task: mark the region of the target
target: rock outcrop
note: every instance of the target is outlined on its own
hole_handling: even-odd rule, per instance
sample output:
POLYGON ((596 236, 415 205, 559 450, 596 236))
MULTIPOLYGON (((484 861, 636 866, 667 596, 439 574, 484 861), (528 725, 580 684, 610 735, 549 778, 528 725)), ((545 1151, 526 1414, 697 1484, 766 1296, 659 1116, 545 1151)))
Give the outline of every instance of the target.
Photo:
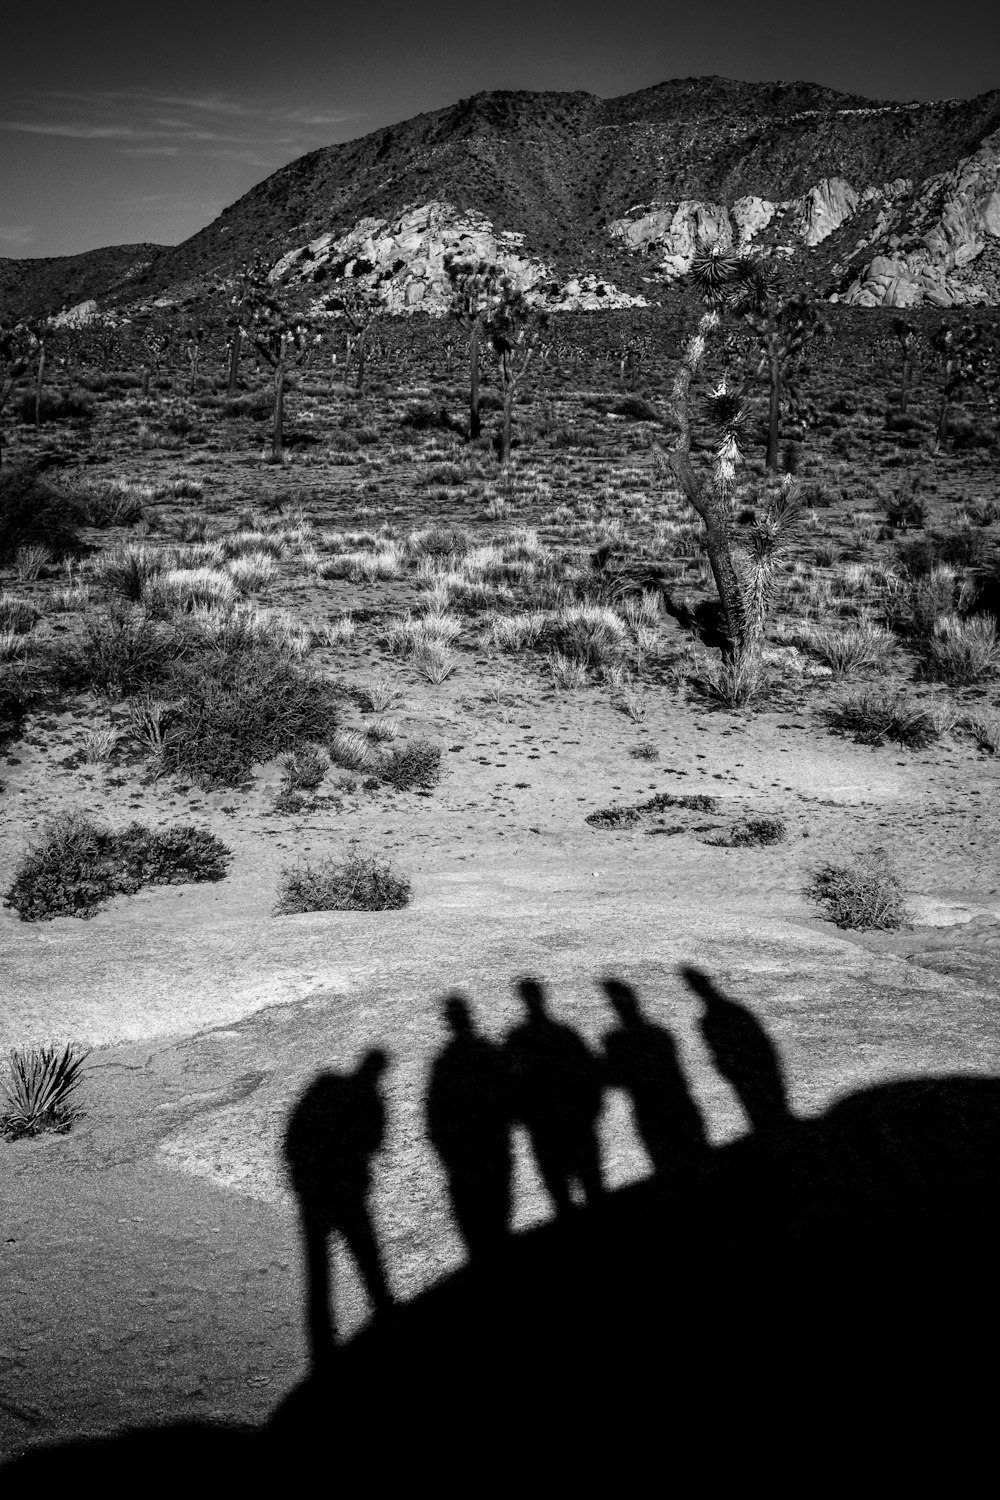
POLYGON ((487 217, 445 202, 435 201, 408 208, 393 221, 370 217, 361 220, 345 234, 326 233, 280 257, 269 275, 273 283, 313 283, 319 300, 343 278, 377 291, 386 312, 444 314, 451 296, 444 261, 449 253, 468 260, 486 260, 499 266, 532 301, 555 310, 592 310, 645 305, 645 298, 626 294, 598 276, 581 276, 561 285, 549 265, 524 253, 524 234, 497 230, 487 217))
POLYGON ((668 281, 686 274, 697 251, 716 247, 750 253, 761 247, 761 237, 767 233, 766 246, 790 256, 798 249, 816 247, 847 222, 863 207, 874 202, 891 202, 911 189, 905 178, 880 186, 857 190, 843 178, 824 178, 799 198, 777 201, 746 195, 735 200, 731 206, 689 199, 676 203, 637 208, 608 226, 611 235, 644 255, 656 254, 659 270, 668 281))
POLYGON ((962 160, 953 170, 930 177, 920 187, 909 206, 896 216, 883 251, 866 264, 841 299, 848 304, 866 307, 885 306, 908 307, 928 303, 945 307, 982 304, 996 300, 996 287, 979 280, 974 264, 1000 237, 1000 130, 987 137, 972 155, 962 160))

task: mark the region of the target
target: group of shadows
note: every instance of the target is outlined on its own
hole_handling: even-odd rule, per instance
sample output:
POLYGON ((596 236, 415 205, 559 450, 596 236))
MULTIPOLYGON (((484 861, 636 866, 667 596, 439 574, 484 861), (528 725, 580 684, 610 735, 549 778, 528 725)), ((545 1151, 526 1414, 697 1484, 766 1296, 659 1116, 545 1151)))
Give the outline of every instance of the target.
POLYGON ((352 1073, 318 1075, 290 1113, 283 1150, 299 1206, 308 1274, 307 1321, 312 1370, 259 1430, 187 1424, 31 1451, 5 1472, 36 1482, 153 1474, 188 1486, 213 1473, 253 1487, 314 1475, 325 1483, 423 1481, 454 1492, 686 1483, 707 1487, 751 1479, 781 1490, 944 1478, 952 1487, 991 1450, 997 1331, 1000 1080, 975 1076, 908 1079, 852 1093, 815 1117, 793 1115, 778 1052, 756 1017, 693 967, 681 976, 703 1004, 698 1025, 714 1065, 740 1099, 750 1130, 726 1146, 712 1147, 671 1036, 624 983, 604 981, 616 1021, 598 1053, 549 1013, 541 984, 526 978, 517 986, 526 1014, 500 1046, 478 1032, 468 1003, 456 993, 443 1004, 450 1037, 432 1066, 425 1101, 426 1128, 446 1173, 453 1218, 468 1251, 464 1267, 408 1303, 394 1300, 369 1209, 371 1159, 385 1138, 384 1051, 369 1051, 352 1073), (646 1180, 607 1190, 595 1127, 607 1086, 625 1091, 653 1170, 646 1180), (338 1343, 330 1307, 329 1236, 336 1230, 352 1249, 375 1311, 360 1334, 338 1343), (525 1129, 555 1214, 525 1233, 510 1233, 513 1126, 525 1129))

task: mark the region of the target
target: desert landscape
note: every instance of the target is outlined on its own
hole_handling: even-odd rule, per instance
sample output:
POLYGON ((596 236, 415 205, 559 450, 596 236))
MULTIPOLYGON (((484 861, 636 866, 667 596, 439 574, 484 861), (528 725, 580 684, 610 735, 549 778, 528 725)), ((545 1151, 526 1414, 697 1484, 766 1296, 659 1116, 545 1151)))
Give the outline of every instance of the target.
MULTIPOLYGON (((609 980, 630 986, 650 1021, 669 1029, 710 1149, 722 1160, 761 1128, 707 1029, 692 966, 759 1023, 796 1121, 817 1121, 848 1096, 909 1080, 988 1080, 1000 1073, 995 974, 1000 948, 1000 637, 997 220, 1000 96, 892 110, 801 84, 737 102, 783 145, 769 170, 748 147, 728 180, 660 182, 628 142, 675 129, 677 84, 617 101, 601 129, 632 175, 570 219, 532 210, 546 180, 517 157, 550 132, 549 176, 572 165, 575 95, 489 95, 302 160, 337 200, 325 223, 304 166, 284 168, 185 246, 2 265, 3 445, 0 469, 0 931, 5 979, 0 1038, 11 1059, 2 1156, 6 1314, 0 1354, 0 1456, 172 1422, 259 1431, 309 1371, 306 1270, 283 1144, 289 1117, 320 1069, 348 1075, 373 1048, 385 1049, 386 1132, 374 1159, 370 1208, 393 1298, 416 1309, 468 1259, 426 1119, 428 1078, 448 1039, 444 1000, 464 995, 478 1032, 500 1045, 523 1017, 517 984, 534 977, 597 1061, 610 1055, 609 980), (488 141, 495 171, 478 197, 468 183, 488 141)), ((605 1191, 622 1203, 651 1177, 650 1149, 627 1087, 606 1075, 596 1130, 605 1191)), ((523 1121, 514 1130, 510 1228, 527 1246, 553 1216, 551 1196, 523 1121)), ((336 1338, 364 1365, 373 1309, 355 1258, 339 1240, 332 1250, 336 1338)), ((713 161, 715 121, 742 116, 718 79, 701 81, 705 136, 691 160, 713 161)))

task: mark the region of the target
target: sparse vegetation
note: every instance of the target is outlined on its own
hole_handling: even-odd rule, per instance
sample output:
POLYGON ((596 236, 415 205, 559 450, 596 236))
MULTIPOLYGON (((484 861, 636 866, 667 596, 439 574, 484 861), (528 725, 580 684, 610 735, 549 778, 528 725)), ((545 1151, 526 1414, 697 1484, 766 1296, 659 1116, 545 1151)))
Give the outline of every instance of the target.
POLYGON ((4 904, 14 909, 23 921, 47 921, 59 916, 92 917, 116 894, 135 894, 142 886, 222 879, 232 856, 215 835, 188 823, 164 830, 151 830, 136 822, 116 833, 85 814, 67 811, 47 822, 38 841, 26 852, 4 897, 4 904))
POLYGON ((813 871, 806 889, 807 897, 822 907, 826 916, 839 927, 860 930, 895 930, 907 924, 909 920, 902 883, 884 849, 876 848, 864 852, 848 863, 822 863, 813 871))
POLYGON ((11 1049, 7 1079, 3 1086, 6 1104, 0 1112, 0 1135, 9 1140, 29 1138, 49 1131, 60 1134, 68 1132, 83 1113, 73 1097, 82 1080, 82 1067, 90 1053, 71 1043, 59 1049, 53 1045, 11 1049))
POLYGON ((379 911, 403 908, 411 900, 411 883, 389 863, 355 847, 343 859, 333 856, 313 864, 302 862, 283 870, 274 915, 281 916, 330 911, 379 911))

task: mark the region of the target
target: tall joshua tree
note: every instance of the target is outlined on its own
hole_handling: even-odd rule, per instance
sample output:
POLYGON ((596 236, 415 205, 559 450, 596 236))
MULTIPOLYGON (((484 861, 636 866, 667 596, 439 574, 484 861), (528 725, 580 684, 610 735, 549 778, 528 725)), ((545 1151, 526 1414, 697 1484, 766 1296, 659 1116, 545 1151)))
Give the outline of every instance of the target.
POLYGON ((467 332, 469 345, 470 405, 469 440, 474 441, 481 436, 480 395, 481 354, 490 317, 498 298, 501 273, 496 265, 483 259, 474 262, 461 260, 453 254, 445 256, 444 265, 451 287, 450 312, 467 332))
POLYGON ((329 311, 341 314, 350 329, 348 367, 352 354, 356 365, 356 388, 359 394, 363 391, 365 379, 369 337, 372 329, 383 310, 381 300, 375 289, 342 282, 336 293, 326 299, 324 306, 329 311))
POLYGON ((257 283, 249 290, 248 303, 252 311, 251 337, 258 351, 273 372, 275 397, 271 452, 272 459, 281 459, 284 443, 283 427, 285 384, 288 367, 300 364, 317 338, 308 320, 284 304, 266 284, 257 283))
POLYGON ((500 466, 506 468, 510 459, 512 435, 512 411, 517 387, 526 372, 547 323, 546 315, 528 302, 523 292, 515 286, 509 277, 504 276, 499 280, 497 300, 491 311, 488 326, 491 343, 497 357, 501 388, 502 411, 499 452, 500 466))
POLYGON ((695 333, 690 337, 675 376, 668 408, 675 430, 671 449, 653 448, 659 463, 671 472, 684 495, 704 524, 708 557, 723 613, 727 657, 744 662, 757 658, 775 583, 778 556, 793 534, 801 512, 790 481, 786 481, 781 494, 736 541, 732 529, 737 469, 744 460, 749 411, 744 388, 730 389, 725 378, 696 403, 695 386, 701 374, 710 340, 722 329, 720 305, 724 303, 732 273, 725 254, 708 252, 695 258, 689 274, 691 283, 701 294, 707 306, 695 333), (692 420, 697 416, 711 429, 715 442, 711 467, 696 467, 692 454, 692 420))
MULTIPOLYGON (((805 346, 826 327, 807 296, 787 290, 777 261, 753 259, 717 249, 706 254, 712 265, 712 307, 724 317, 738 317, 751 331, 751 346, 756 346, 757 368, 748 374, 748 385, 764 377, 768 388, 768 423, 765 465, 770 472, 778 470, 780 414, 783 406, 801 406, 801 395, 797 378, 805 346)), ((691 269, 696 276, 695 266, 706 258, 700 256, 691 269)))
POLYGON ((936 438, 938 449, 947 444, 950 406, 958 400, 966 387, 975 386, 983 392, 992 411, 1000 379, 1000 355, 995 344, 981 325, 968 324, 956 329, 943 323, 931 342, 941 357, 944 369, 936 438))
POLYGON ((912 370, 912 357, 916 331, 913 325, 905 320, 897 318, 893 321, 892 329, 898 343, 900 352, 900 387, 899 410, 902 415, 907 414, 909 392, 912 370))

